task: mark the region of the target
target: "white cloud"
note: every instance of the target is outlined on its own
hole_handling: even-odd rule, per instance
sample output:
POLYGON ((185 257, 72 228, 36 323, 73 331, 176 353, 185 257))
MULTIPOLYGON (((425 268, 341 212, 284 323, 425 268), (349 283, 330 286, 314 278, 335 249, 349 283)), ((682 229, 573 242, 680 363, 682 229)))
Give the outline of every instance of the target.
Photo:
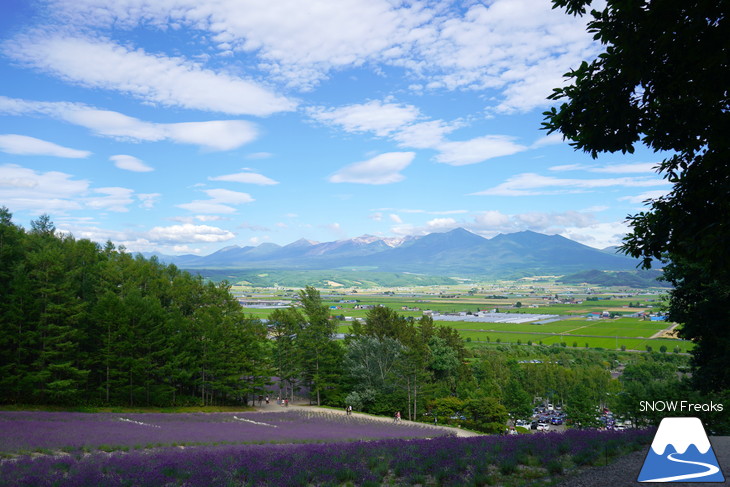
POLYGON ((528 230, 546 234, 556 234, 564 232, 569 228, 576 229, 589 227, 597 224, 596 216, 586 211, 547 212, 537 211, 513 214, 507 214, 494 210, 489 210, 475 214, 472 220, 464 223, 464 227, 485 237, 490 238, 501 233, 511 233, 528 230))
POLYGON ((600 179, 573 179, 548 177, 532 173, 523 173, 508 179, 507 181, 489 189, 471 194, 476 195, 511 196, 518 196, 560 194, 575 192, 579 192, 601 188, 614 187, 647 187, 668 185, 666 181, 660 179, 631 177, 600 179))
POLYGON ((378 155, 368 160, 355 163, 345 167, 330 177, 329 181, 335 183, 350 183, 371 184, 375 185, 395 183, 403 180, 404 176, 400 172, 410 165, 415 157, 415 153, 411 152, 391 152, 378 155))
POLYGON ((567 164, 563 165, 558 165, 547 168, 551 171, 559 172, 570 171, 574 171, 587 170, 591 167, 583 164, 567 164))
POLYGON ((494 230, 504 228, 510 224, 511 220, 510 216, 494 210, 482 212, 475 216, 475 223, 481 227, 494 230))
POLYGON ((255 200, 247 193, 238 192, 225 189, 212 189, 203 191, 209 196, 210 196, 212 201, 227 204, 235 204, 235 205, 253 202, 255 200))
POLYGON ((564 82, 562 76, 568 69, 595 54, 595 45, 585 30, 586 19, 568 16, 560 9, 553 9, 550 2, 542 0, 496 0, 487 5, 479 3, 472 6, 461 16, 452 15, 439 25, 439 32, 418 44, 420 58, 429 60, 415 64, 430 81, 427 86, 431 89, 454 89, 463 88, 483 90, 494 89, 501 92, 502 97, 494 109, 504 113, 529 110, 546 104, 546 97, 553 89, 564 82))
POLYGON ((421 225, 401 224, 391 227, 391 233, 400 236, 410 236, 423 235, 436 232, 443 232, 460 227, 486 238, 491 238, 499 234, 506 234, 529 230, 549 235, 560 234, 585 244, 600 248, 615 244, 625 232, 626 224, 606 223, 598 222, 594 214, 585 211, 547 212, 531 212, 512 214, 507 214, 494 210, 489 210, 473 214, 468 219, 436 218, 428 221, 421 225))
POLYGON ((608 165, 591 169, 592 172, 617 174, 638 173, 636 174, 656 173, 657 164, 659 163, 650 162, 646 163, 629 163, 608 165))
POLYGON ((12 154, 23 155, 35 155, 50 156, 66 158, 87 158, 92 152, 81 150, 73 149, 61 146, 54 143, 28 136, 13 134, 0 135, 0 151, 12 154))
MULTIPOLYGON (((503 0, 454 6, 444 2, 393 2, 386 0, 343 0, 336 2, 310 0, 304 7, 298 0, 281 0, 273 3, 250 0, 201 2, 197 0, 119 0, 114 2, 94 0, 49 0, 52 16, 65 24, 130 30, 140 25, 161 30, 191 28, 208 45, 216 46, 220 55, 233 56, 244 53, 272 78, 303 89, 311 88, 334 71, 361 66, 394 66, 405 69, 411 88, 420 91, 442 89, 496 90, 494 109, 503 112, 527 111, 537 106, 544 106, 552 88, 565 82, 562 74, 598 53, 597 45, 585 28, 588 18, 569 16, 546 0, 503 0)), ((129 57, 158 57, 113 46, 105 49, 133 64, 129 57)), ((163 58, 162 74, 170 62, 177 70, 194 71, 188 64, 173 58, 163 58)))
POLYGON ((179 204, 176 206, 194 213, 213 214, 228 214, 235 213, 236 209, 230 206, 215 202, 211 200, 195 200, 189 203, 179 204))
POLYGON ((333 108, 313 107, 307 110, 310 117, 324 124, 338 127, 348 133, 372 133, 379 137, 388 137, 397 142, 399 146, 404 147, 423 149, 438 149, 442 146, 449 150, 449 143, 445 140, 445 136, 463 125, 462 121, 446 122, 439 120, 432 120, 422 121, 423 117, 418 108, 412 105, 401 104, 375 100, 360 104, 354 104, 333 108))
POLYGON ((138 172, 149 172, 154 170, 153 168, 147 165, 142 161, 134 156, 126 155, 114 155, 109 157, 109 160, 113 161, 117 168, 129 171, 138 172))
POLYGON ((139 207, 146 209, 152 209, 162 195, 159 193, 137 193, 136 196, 140 202, 139 207))
POLYGON ((403 221, 399 215, 395 214, 390 214, 389 217, 391 221, 397 224, 402 224, 403 222, 403 221))
POLYGON ((195 200, 190 203, 180 204, 176 206, 194 213, 207 214, 228 214, 235 213, 236 209, 232 205, 238 205, 253 202, 254 200, 250 194, 223 189, 211 189, 203 191, 211 198, 207 200, 195 200))
POLYGON ((605 223, 598 223, 586 227, 578 228, 568 228, 560 234, 565 237, 595 248, 602 249, 611 246, 621 245, 623 237, 629 233, 630 229, 628 225, 624 222, 609 222, 605 223))
POLYGON ((232 232, 216 227, 205 225, 182 224, 163 227, 158 226, 151 229, 147 234, 150 239, 161 242, 168 243, 179 243, 202 242, 210 243, 221 242, 233 239, 235 236, 232 232))
POLYGON ((436 161, 451 165, 458 166, 472 164, 482 162, 489 159, 513 154, 527 150, 525 146, 515 143, 513 137, 498 135, 489 135, 464 141, 447 142, 440 144, 437 148, 440 152, 436 157, 436 161))
POLYGON ((619 174, 641 174, 656 173, 657 163, 649 162, 640 162, 638 163, 622 163, 600 166, 581 164, 572 164, 552 166, 548 169, 552 171, 584 171, 596 173, 619 174))
POLYGON ((255 124, 240 120, 216 120, 199 122, 157 123, 144 121, 113 111, 97 109, 80 103, 31 101, 0 96, 0 112, 12 115, 41 115, 53 117, 88 129, 97 135, 133 141, 166 141, 196 145, 213 150, 233 150, 258 138, 258 130, 255 124))
POLYGON ((0 166, 0 202, 15 211, 26 210, 36 213, 46 213, 63 214, 67 211, 82 209, 79 199, 89 191, 90 183, 86 180, 75 179, 72 175, 56 171, 41 172, 11 164, 0 166))
POLYGON ((548 135, 544 136, 537 140, 532 144, 530 148, 534 149, 552 145, 557 145, 567 143, 567 142, 563 140, 563 136, 560 132, 555 132, 548 135))
POLYGON ((274 3, 251 0, 204 2, 193 0, 171 0, 163 2, 151 2, 147 0, 127 0, 102 4, 88 0, 54 0, 56 12, 68 25, 88 24, 130 29, 140 23, 165 29, 171 25, 188 26, 208 34, 209 40, 222 53, 228 55, 239 52, 256 52, 260 62, 272 75, 301 87, 310 87, 324 76, 329 69, 363 64, 366 60, 395 55, 392 49, 410 35, 414 27, 426 19, 420 7, 395 7, 387 0, 342 0, 334 3, 314 0, 304 5, 296 0, 282 0, 274 3))
POLYGON ((141 49, 134 49, 116 44, 108 39, 95 39, 33 32, 27 35, 22 35, 4 43, 3 47, 6 54, 16 60, 56 76, 65 81, 92 88, 101 88, 129 94, 150 103, 238 115, 253 115, 264 116, 294 109, 295 105, 292 101, 278 95, 256 82, 209 70, 187 60, 148 53, 141 49))
POLYGON ((633 196, 628 196, 619 198, 619 201, 626 201, 633 204, 642 204, 649 200, 654 200, 663 197, 669 193, 669 189, 665 190, 661 190, 651 191, 646 192, 633 196))
POLYGON ((258 137, 258 131, 255 124, 246 121, 238 120, 220 120, 216 121, 189 122, 165 124, 163 128, 167 130, 167 138, 180 142, 198 145, 216 150, 231 150, 254 140, 258 137))
POLYGON ((437 148, 445 142, 444 136, 460 127, 461 123, 457 122, 447 123, 441 120, 432 120, 413 124, 402 127, 392 135, 392 138, 398 142, 400 146, 423 149, 428 148, 437 148))
POLYGON ((419 111, 415 106, 390 103, 385 103, 375 100, 362 104, 357 104, 327 109, 320 107, 314 107, 307 110, 309 114, 313 119, 326 124, 339 126, 344 130, 351 133, 364 132, 372 132, 381 137, 387 136, 418 119, 420 115, 419 111))
POLYGON ((229 219, 229 218, 216 215, 196 215, 192 218, 201 222, 220 221, 229 219))
POLYGON ((96 210, 104 210, 116 212, 125 212, 129 211, 127 207, 134 202, 132 196, 134 191, 130 189, 118 187, 105 187, 94 189, 93 193, 105 195, 86 198, 85 204, 89 207, 96 210))
POLYGON ((278 182, 260 174, 252 172, 242 172, 214 177, 210 177, 207 179, 214 181, 236 182, 241 183, 261 185, 276 185, 278 182))
POLYGON ((454 228, 460 226, 455 219, 451 218, 437 218, 426 222, 426 226, 429 230, 429 233, 432 232, 446 231, 454 228))
POLYGON ((173 248, 173 252, 180 254, 199 254, 201 253, 201 249, 197 248, 193 248, 187 245, 173 245, 172 250, 173 248))
POLYGON ((393 211, 401 213, 416 214, 442 215, 446 215, 461 214, 468 213, 468 210, 429 210, 409 208, 381 208, 370 210, 373 211, 393 211))
POLYGON ((414 236, 425 235, 431 233, 440 233, 448 231, 463 225, 456 220, 451 218, 437 218, 426 222, 424 225, 400 224, 391 227, 391 232, 398 236, 414 236))

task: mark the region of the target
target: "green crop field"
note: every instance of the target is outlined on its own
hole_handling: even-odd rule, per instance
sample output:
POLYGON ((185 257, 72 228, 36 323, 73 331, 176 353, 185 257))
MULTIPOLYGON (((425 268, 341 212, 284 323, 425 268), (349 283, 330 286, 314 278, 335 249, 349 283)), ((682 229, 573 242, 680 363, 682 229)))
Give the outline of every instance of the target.
MULTIPOLYGON (((560 320, 544 324, 526 323, 494 323, 459 321, 436 321, 437 326, 447 326, 458 330, 461 336, 473 344, 500 343, 543 344, 547 345, 565 343, 567 347, 583 347, 632 350, 645 351, 647 346, 657 351, 663 344, 671 352, 677 347, 683 352, 689 350, 693 344, 680 340, 663 338, 651 339, 657 333, 669 327, 670 323, 651 321, 626 316, 642 311, 659 310, 661 298, 658 294, 637 295, 632 297, 618 297, 609 293, 589 295, 568 294, 576 303, 546 305, 547 298, 567 295, 555 292, 537 294, 529 288, 510 288, 483 291, 478 294, 466 292, 467 288, 422 287, 411 291, 363 290, 356 292, 323 291, 323 303, 329 307, 331 316, 343 316, 364 320, 370 310, 354 308, 357 306, 387 306, 405 317, 420 318, 425 310, 443 313, 472 312, 497 308, 500 312, 536 314, 551 314, 562 316, 560 320), (613 312, 621 317, 610 319, 586 319, 588 313, 613 312), (339 301, 358 300, 354 304, 339 301), (519 302, 522 308, 512 307, 519 302)), ((289 300, 295 297, 295 291, 270 290, 248 291, 250 299, 273 300, 289 300)), ((247 308, 246 313, 265 320, 271 313, 272 309, 247 308)), ((337 328, 337 333, 349 333, 351 322, 342 322, 337 328)))

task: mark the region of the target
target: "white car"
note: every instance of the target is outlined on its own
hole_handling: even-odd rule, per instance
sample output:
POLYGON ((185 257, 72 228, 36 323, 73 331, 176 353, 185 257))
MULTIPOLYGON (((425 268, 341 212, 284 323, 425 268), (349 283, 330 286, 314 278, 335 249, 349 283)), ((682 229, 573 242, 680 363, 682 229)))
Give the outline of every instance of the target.
POLYGON ((539 431, 548 431, 550 427, 551 426, 547 423, 540 422, 539 424, 538 422, 537 429, 539 431))

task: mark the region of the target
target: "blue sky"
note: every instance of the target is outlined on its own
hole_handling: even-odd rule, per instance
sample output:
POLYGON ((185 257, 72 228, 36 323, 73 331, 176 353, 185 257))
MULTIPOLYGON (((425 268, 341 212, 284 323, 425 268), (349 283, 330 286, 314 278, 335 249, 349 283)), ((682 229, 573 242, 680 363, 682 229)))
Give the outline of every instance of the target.
POLYGON ((101 242, 109 239, 134 251, 207 254, 226 245, 285 244, 301 238, 326 242, 368 234, 395 238, 464 228, 486 237, 523 230, 562 235, 597 248, 618 244, 626 230, 625 217, 642 210, 645 199, 665 194, 669 185, 652 169, 662 157, 641 148, 631 155, 607 154, 595 160, 574 150, 557 134, 548 137, 540 128, 550 90, 564 83, 562 74, 601 51, 585 31, 585 20, 552 9, 549 0, 508 0, 453 2, 363 0, 262 2, 249 0, 5 0, 0 25, 0 204, 9 207, 15 222, 26 227, 42 213, 49 214, 59 230, 101 242))

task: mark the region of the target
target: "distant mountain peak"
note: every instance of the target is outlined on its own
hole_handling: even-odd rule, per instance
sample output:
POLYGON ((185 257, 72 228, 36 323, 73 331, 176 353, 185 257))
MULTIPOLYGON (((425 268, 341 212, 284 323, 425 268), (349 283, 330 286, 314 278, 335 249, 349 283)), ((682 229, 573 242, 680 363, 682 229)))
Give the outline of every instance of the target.
POLYGON ((269 242, 253 247, 226 247, 208 256, 179 257, 181 268, 217 268, 337 269, 347 267, 369 268, 376 271, 423 273, 432 275, 453 274, 488 276, 516 276, 578 273, 587 269, 610 270, 630 270, 636 267, 636 260, 620 255, 611 255, 558 235, 546 235, 531 231, 499 235, 489 240, 461 227, 422 236, 386 237, 366 234, 355 238, 319 243, 302 238, 283 247, 269 242))
POLYGON ((461 227, 457 227, 447 232, 445 232, 446 234, 461 235, 471 235, 478 236, 478 235, 461 227))
POLYGON ((378 241, 383 240, 383 238, 377 236, 366 234, 363 235, 350 239, 352 242, 365 244, 369 244, 378 241))
POLYGON ((412 240, 416 237, 409 236, 403 237, 385 237, 366 234, 354 238, 349 241, 359 244, 372 244, 376 242, 381 242, 389 247, 393 248, 398 247, 404 243, 408 241, 412 240))
POLYGON ((294 247, 307 247, 317 245, 319 242, 312 241, 304 238, 301 238, 285 246, 289 248, 294 247))

